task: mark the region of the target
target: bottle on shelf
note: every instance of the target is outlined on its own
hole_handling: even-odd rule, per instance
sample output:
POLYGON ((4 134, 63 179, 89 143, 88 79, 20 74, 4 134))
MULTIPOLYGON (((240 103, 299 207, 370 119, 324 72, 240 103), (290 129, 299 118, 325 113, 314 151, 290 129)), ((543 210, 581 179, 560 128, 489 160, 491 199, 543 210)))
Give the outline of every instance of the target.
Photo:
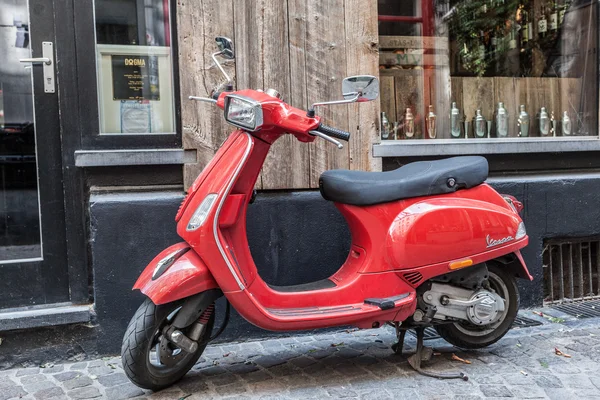
POLYGON ((550 119, 551 135, 554 137, 558 136, 557 135, 557 122, 555 116, 554 111, 551 111, 550 115, 550 119))
POLYGON ((387 140, 389 139, 390 131, 390 124, 385 112, 381 112, 381 139, 383 140, 387 140))
POLYGON ((392 140, 399 140, 400 138, 400 125, 398 121, 396 121, 393 123, 392 136, 392 140))
POLYGON ((435 139, 437 135, 436 129, 437 131, 436 120, 437 118, 434 112, 433 107, 432 105, 429 105, 429 110, 428 114, 426 118, 427 133, 429 138, 431 139, 435 139))
POLYGON ((504 106, 504 102, 498 102, 498 108, 496 114, 496 137, 508 137, 508 120, 509 118, 508 113, 504 106))
POLYGON ((527 137, 529 136, 530 126, 530 117, 528 113, 526 112, 525 105, 520 105, 520 112, 518 120, 519 130, 519 136, 523 137, 527 137))
POLYGON ((415 130, 414 117, 412 112, 410 108, 407 108, 404 117, 404 134, 406 138, 413 138, 415 134, 415 130))
POLYGON ((550 118, 545 107, 541 107, 540 113, 539 124, 539 132, 541 136, 548 136, 550 132, 551 125, 550 122, 550 118))
POLYGON ((487 122, 485 118, 483 117, 481 109, 477 109, 475 118, 474 123, 474 136, 477 138, 483 138, 487 136, 487 122))
POLYGON ((561 123, 562 129, 562 135, 565 136, 570 136, 572 133, 572 123, 570 119, 567 111, 564 111, 562 119, 562 125, 561 123))
POLYGON ((555 34, 558 29, 558 14, 559 10, 558 9, 557 2, 552 0, 551 4, 551 8, 549 20, 549 30, 551 34, 555 34))
POLYGON ((547 13, 546 9, 545 4, 542 4, 542 5, 539 18, 537 22, 538 28, 538 34, 541 39, 543 39, 546 37, 548 30, 548 24, 547 13))
POLYGON ((460 110, 458 109, 457 104, 456 102, 452 102, 451 109, 450 122, 451 120, 451 137, 454 138, 460 138, 461 134, 461 125, 460 127, 461 121, 460 110))

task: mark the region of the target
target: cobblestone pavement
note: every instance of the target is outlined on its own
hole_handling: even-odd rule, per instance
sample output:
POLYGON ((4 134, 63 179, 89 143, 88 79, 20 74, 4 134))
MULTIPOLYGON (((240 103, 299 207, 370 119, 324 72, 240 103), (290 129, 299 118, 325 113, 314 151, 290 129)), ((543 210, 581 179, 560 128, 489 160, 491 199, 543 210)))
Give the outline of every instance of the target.
MULTIPOLYGON (((465 371, 471 379, 467 382, 458 380, 444 381, 422 376, 411 370, 404 357, 394 355, 390 349, 395 337, 392 328, 358 331, 352 330, 329 334, 290 337, 252 342, 209 346, 200 361, 178 385, 156 393, 142 390, 127 381, 118 357, 79 362, 0 371, 0 400, 17 399, 82 399, 103 398, 113 400, 129 398, 156 400, 161 399, 304 399, 344 398, 353 399, 460 399, 501 398, 600 399, 600 318, 580 321, 542 318, 529 311, 521 311, 522 315, 546 321, 542 327, 514 329, 498 343, 486 349, 475 351, 461 351, 438 339, 425 343, 434 346, 436 352, 433 360, 426 365, 428 369, 438 371, 465 371), (466 364, 452 359, 453 354, 472 363, 466 364), (555 347, 570 356, 555 355, 555 347)), ((407 334, 406 354, 415 348, 415 338, 407 334)))

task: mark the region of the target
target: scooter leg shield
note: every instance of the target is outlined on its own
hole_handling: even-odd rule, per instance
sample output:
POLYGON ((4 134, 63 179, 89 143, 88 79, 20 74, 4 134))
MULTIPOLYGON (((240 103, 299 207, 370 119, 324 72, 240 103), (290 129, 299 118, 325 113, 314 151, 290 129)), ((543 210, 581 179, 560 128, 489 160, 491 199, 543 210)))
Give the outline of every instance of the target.
POLYGON ((528 280, 533 281, 533 276, 529 272, 525 262, 520 251, 515 252, 495 260, 499 262, 504 265, 507 270, 515 276, 519 278, 528 280))
POLYGON ((211 273, 197 253, 186 243, 182 242, 165 249, 149 263, 138 279, 133 288, 139 290, 153 301, 157 305, 169 303, 178 300, 212 289, 220 289, 211 273))

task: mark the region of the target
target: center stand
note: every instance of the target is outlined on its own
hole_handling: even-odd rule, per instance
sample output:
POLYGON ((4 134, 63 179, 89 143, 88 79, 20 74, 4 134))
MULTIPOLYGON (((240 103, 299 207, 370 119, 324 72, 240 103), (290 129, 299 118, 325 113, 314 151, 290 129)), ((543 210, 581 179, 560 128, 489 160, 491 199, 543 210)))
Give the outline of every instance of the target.
MULTIPOLYGON (((456 373, 439 373, 426 371, 421 368, 421 363, 431 360, 433 353, 433 347, 424 347, 424 327, 416 327, 417 339, 417 348, 415 353, 408 358, 409 365, 417 372, 422 375, 440 379, 460 379, 467 381, 469 376, 462 372, 456 373)), ((394 354, 402 355, 407 328, 401 328, 397 322, 396 325, 396 334, 398 341, 396 344, 392 345, 392 350, 396 353, 394 354)))

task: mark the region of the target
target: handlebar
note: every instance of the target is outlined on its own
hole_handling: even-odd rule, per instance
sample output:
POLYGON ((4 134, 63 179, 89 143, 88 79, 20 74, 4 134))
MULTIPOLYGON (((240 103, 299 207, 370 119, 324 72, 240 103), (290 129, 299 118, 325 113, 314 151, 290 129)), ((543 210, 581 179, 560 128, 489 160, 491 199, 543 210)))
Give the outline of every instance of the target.
POLYGON ((315 130, 331 137, 346 141, 349 141, 350 137, 351 134, 349 132, 345 131, 322 124, 315 130))

